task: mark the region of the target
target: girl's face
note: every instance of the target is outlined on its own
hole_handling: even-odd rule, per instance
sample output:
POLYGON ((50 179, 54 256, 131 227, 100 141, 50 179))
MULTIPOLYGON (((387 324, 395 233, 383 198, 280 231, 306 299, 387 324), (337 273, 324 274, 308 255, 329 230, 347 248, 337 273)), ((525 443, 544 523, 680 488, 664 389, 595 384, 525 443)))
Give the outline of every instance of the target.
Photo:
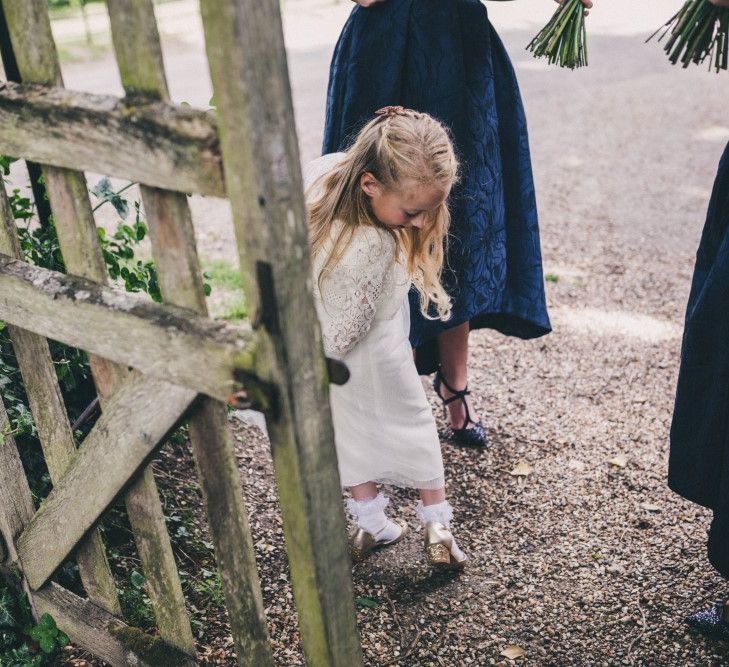
POLYGON ((389 227, 411 229, 421 229, 426 223, 430 214, 441 206, 448 196, 448 192, 436 184, 425 184, 410 180, 404 181, 398 190, 387 190, 371 173, 367 172, 360 177, 360 187, 370 199, 373 215, 384 225, 389 227))

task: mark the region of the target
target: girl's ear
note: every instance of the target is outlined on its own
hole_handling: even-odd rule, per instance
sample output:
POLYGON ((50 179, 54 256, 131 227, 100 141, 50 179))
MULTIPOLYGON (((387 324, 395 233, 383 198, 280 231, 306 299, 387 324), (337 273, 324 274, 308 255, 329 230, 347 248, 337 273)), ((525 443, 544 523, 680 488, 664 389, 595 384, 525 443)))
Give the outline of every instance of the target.
POLYGON ((375 178, 373 174, 369 172, 366 172, 361 175, 360 180, 360 186, 361 188, 367 196, 372 197, 378 192, 380 186, 379 181, 375 178))

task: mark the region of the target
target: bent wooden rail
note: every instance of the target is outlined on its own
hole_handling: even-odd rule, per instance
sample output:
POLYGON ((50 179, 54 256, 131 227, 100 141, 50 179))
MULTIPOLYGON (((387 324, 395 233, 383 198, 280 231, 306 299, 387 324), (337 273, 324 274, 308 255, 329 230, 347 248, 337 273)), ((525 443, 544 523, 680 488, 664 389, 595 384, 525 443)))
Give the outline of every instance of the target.
POLYGON ((211 74, 219 106, 215 115, 170 104, 152 0, 107 0, 116 57, 126 94, 123 99, 64 90, 45 0, 1 0, 22 83, 0 83, 0 152, 41 163, 68 276, 23 263, 7 198, 0 188, 0 319, 7 321, 53 483, 53 490, 36 512, 0 400, 0 440, 0 530, 6 546, 0 570, 18 566, 37 613, 50 612, 72 640, 112 664, 151 664, 149 647, 166 642, 177 665, 194 664, 195 647, 149 459, 180 420, 189 420, 190 437, 224 591, 239 665, 273 665, 248 521, 226 413, 225 399, 238 391, 267 416, 304 651, 309 665, 361 665, 328 399, 327 371, 310 290, 307 226, 278 0, 202 0, 201 7, 211 74), (109 286, 84 176, 81 169, 139 181, 164 303, 159 305, 109 286), (237 328, 209 320, 186 193, 231 197, 243 281, 254 317, 251 328, 237 328), (93 528, 117 495, 124 495, 161 638, 150 637, 124 624, 101 540, 93 528), (88 351, 103 414, 77 451, 48 350, 47 336, 88 351), (49 581, 56 567, 75 551, 88 601, 49 581))

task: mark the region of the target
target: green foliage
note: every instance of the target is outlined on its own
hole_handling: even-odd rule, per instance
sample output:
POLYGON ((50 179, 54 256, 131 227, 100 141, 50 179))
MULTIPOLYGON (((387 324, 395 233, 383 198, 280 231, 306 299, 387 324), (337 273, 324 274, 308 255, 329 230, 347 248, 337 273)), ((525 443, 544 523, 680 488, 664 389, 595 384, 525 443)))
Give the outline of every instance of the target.
POLYGON ((193 589, 199 594, 210 599, 216 604, 222 607, 225 603, 224 597, 222 580, 220 572, 216 567, 213 571, 205 568, 201 568, 200 575, 193 583, 193 589))
MULTIPOLYGON (((131 207, 119 194, 130 186, 114 191, 108 179, 103 179, 90 191, 100 200, 96 208, 108 203, 118 212, 119 220, 116 231, 110 235, 99 227, 100 246, 111 278, 123 282, 126 290, 132 292, 144 291, 157 301, 161 300, 155 267, 152 260, 141 260, 136 257, 137 248, 147 234, 147 226, 142 218, 139 202, 133 202, 134 220, 130 225, 126 221, 131 207)), ((11 210, 16 221, 22 255, 25 261, 55 271, 65 271, 61 250, 53 220, 46 227, 37 224, 33 202, 16 189, 10 195, 11 210)), ((75 420, 92 400, 95 394, 87 356, 84 352, 50 340, 51 353, 70 419, 75 420)), ((36 434, 15 358, 6 327, 0 322, 0 389, 7 408, 14 437, 36 439, 36 434)), ((0 167, 7 176, 13 158, 0 158, 0 167)), ((31 468, 36 466, 25 458, 24 463, 31 468)), ((21 452, 28 450, 18 442, 21 452)))
POLYGON ((33 620, 31 610, 25 595, 18 593, 4 583, 0 581, 0 664, 4 667, 41 667, 51 664, 61 648, 69 643, 69 639, 57 626, 53 618, 47 614, 42 615, 36 625, 33 620))
POLYGON ((138 627, 146 629, 155 626, 155 617, 151 606, 151 602, 147 596, 144 589, 145 579, 143 574, 137 570, 133 570, 127 579, 122 581, 117 591, 124 618, 132 625, 138 627))
POLYGON ((63 632, 59 630, 54 620, 49 614, 46 613, 41 616, 37 625, 33 626, 28 626, 26 630, 28 637, 37 643, 43 652, 48 655, 53 654, 61 648, 69 643, 69 638, 63 632))

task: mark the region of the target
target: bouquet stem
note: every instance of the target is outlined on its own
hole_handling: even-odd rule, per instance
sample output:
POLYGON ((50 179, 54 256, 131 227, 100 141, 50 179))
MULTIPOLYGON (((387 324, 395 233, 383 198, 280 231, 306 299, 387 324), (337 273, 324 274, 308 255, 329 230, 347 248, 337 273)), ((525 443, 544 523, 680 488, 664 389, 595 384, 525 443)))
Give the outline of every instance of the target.
POLYGON ((663 30, 658 42, 670 35, 664 48, 672 64, 681 63, 685 68, 692 64, 701 64, 708 59, 709 69, 714 68, 716 72, 729 69, 729 8, 718 7, 706 0, 687 0, 681 9, 663 26, 648 38, 648 42, 663 30))
POLYGON ((535 37, 526 48, 537 58, 547 58, 550 64, 557 64, 562 67, 573 69, 588 65, 587 48, 587 37, 584 13, 584 7, 581 0, 566 0, 556 11, 549 22, 535 37))

